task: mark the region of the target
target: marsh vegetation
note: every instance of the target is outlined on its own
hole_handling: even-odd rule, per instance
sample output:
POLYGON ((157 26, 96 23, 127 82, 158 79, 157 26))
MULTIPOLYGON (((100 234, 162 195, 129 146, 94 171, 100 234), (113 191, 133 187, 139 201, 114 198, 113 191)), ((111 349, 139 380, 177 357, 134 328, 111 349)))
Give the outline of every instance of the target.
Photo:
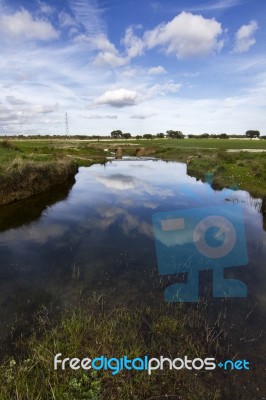
POLYGON ((31 175, 49 177, 56 168, 65 171, 66 165, 80 165, 75 184, 63 189, 58 195, 47 192, 13 204, 3 206, 0 211, 0 249, 2 296, 0 311, 2 319, 7 321, 1 332, 1 354, 3 362, 0 373, 0 399, 29 400, 52 400, 155 399, 168 397, 177 400, 223 400, 227 399, 248 400, 263 397, 265 387, 260 371, 263 366, 263 323, 265 315, 264 298, 265 235, 262 220, 265 228, 265 154, 244 152, 229 153, 227 148, 265 148, 265 141, 215 140, 142 140, 85 142, 76 140, 30 140, 15 140, 0 146, 2 180, 11 174, 18 186, 23 178, 31 175), (245 204, 250 263, 248 267, 227 272, 228 277, 242 277, 249 287, 249 297, 245 299, 214 299, 210 294, 212 278, 207 272, 203 272, 200 298, 196 304, 166 304, 163 300, 163 289, 178 277, 160 276, 157 268, 150 220, 153 213, 192 204, 204 191, 205 173, 214 173, 213 188, 219 189, 215 195, 222 193, 222 187, 237 183, 239 188, 249 190, 254 197, 244 192, 234 200, 245 204), (198 371, 160 371, 149 376, 140 371, 124 371, 113 377, 109 370, 90 374, 79 371, 53 371, 53 356, 59 352, 68 357, 98 356, 102 354, 109 357, 168 356, 214 357, 218 360, 229 358, 249 358, 258 370, 238 373, 219 370, 209 373, 198 371), (119 145, 123 148, 123 155, 134 155, 143 146, 155 159, 151 161, 113 161, 115 150, 119 145), (196 191, 194 199, 181 197, 185 184, 192 185, 196 191), (158 161, 160 157, 168 162, 158 161), (109 156, 113 162, 107 163, 109 156))

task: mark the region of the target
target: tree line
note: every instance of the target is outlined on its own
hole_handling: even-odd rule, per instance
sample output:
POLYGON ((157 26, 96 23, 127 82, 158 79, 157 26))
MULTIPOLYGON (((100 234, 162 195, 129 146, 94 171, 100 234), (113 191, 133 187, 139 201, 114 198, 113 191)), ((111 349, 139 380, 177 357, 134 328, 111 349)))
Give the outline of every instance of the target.
MULTIPOLYGON (((236 138, 259 138, 261 133, 257 130, 249 130, 243 135, 230 135, 225 133, 217 134, 212 134, 204 133, 200 135, 196 135, 192 134, 187 135, 188 138, 200 139, 217 138, 221 139, 236 138)), ((164 138, 179 139, 184 139, 186 136, 180 131, 170 130, 166 130, 166 134, 162 133, 158 133, 154 135, 150 134, 136 135, 136 138, 139 139, 143 138, 146 139, 164 138)), ((124 133, 120 130, 115 130, 110 133, 111 138, 118 139, 128 139, 132 137, 130 133, 124 133)), ((261 139, 266 139, 266 136, 262 136, 261 139)))
POLYGON ((108 136, 96 135, 62 135, 58 134, 50 135, 9 135, 1 135, 2 138, 9 139, 35 139, 39 140, 44 139, 62 139, 69 140, 73 139, 80 140, 88 140, 113 139, 128 139, 132 138, 141 139, 161 139, 165 138, 176 139, 182 139, 186 138, 193 139, 216 139, 243 138, 247 138, 251 139, 255 138, 266 139, 266 136, 262 136, 258 130, 248 130, 245 134, 241 135, 232 135, 224 133, 218 134, 211 134, 205 133, 198 135, 192 134, 184 135, 181 131, 177 130, 167 130, 166 133, 148 134, 138 135, 134 136, 129 133, 124 133, 120 130, 114 130, 108 136))

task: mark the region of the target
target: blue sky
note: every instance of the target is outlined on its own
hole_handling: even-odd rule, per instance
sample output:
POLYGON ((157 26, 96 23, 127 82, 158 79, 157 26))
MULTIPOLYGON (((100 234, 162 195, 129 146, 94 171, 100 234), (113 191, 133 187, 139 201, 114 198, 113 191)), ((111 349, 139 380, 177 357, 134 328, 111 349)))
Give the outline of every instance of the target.
POLYGON ((0 134, 15 133, 65 133, 64 116, 68 113, 70 134, 108 134, 115 129, 136 134, 164 132, 169 129, 182 130, 185 134, 216 133, 244 134, 247 129, 258 129, 265 135, 266 105, 266 2, 262 0, 140 0, 125 1, 119 0, 14 1, 0 0, 0 134))

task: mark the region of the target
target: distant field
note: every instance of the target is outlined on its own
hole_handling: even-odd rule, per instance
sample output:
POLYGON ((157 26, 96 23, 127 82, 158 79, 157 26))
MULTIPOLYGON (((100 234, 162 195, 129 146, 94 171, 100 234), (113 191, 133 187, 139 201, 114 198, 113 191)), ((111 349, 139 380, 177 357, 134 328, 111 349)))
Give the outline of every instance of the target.
POLYGON ((266 149, 266 140, 226 139, 185 139, 181 140, 175 139, 155 139, 151 140, 143 139, 137 140, 133 138, 127 140, 116 139, 118 140, 110 139, 91 140, 69 139, 70 140, 62 139, 44 139, 40 140, 36 139, 17 140, 15 139, 11 142, 20 148, 26 150, 36 150, 36 148, 44 149, 46 147, 60 148, 78 146, 83 144, 88 145, 89 143, 96 144, 96 143, 118 145, 127 145, 131 144, 143 146, 167 146, 185 148, 195 148, 210 149, 214 148, 221 149, 266 149))
MULTIPOLYGON (((104 139, 96 140, 58 140, 59 143, 64 142, 67 144, 71 143, 75 144, 88 143, 97 143, 108 144, 127 145, 131 144, 142 146, 160 146, 164 147, 167 146, 183 148, 194 148, 211 149, 215 148, 220 149, 266 149, 266 140, 257 140, 235 139, 181 139, 183 140, 165 138, 165 139, 132 139, 124 140, 118 139, 116 140, 112 139, 108 140, 104 139)), ((56 142, 56 140, 52 141, 49 142, 56 142)))
MULTIPOLYGON (((224 139, 185 139, 181 140, 171 139, 157 139, 153 140, 135 140, 131 143, 136 143, 144 145, 148 144, 158 146, 158 145, 185 148, 199 148, 206 149, 210 148, 225 149, 266 149, 266 140, 258 140, 224 139)), ((121 144, 126 142, 130 144, 130 140, 126 141, 120 141, 121 144)))

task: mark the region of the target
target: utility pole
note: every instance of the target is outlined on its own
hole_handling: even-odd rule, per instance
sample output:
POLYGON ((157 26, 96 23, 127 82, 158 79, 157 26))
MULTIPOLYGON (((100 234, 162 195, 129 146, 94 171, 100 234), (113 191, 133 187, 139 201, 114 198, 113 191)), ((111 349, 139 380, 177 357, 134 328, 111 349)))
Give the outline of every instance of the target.
POLYGON ((68 114, 66 111, 65 116, 65 135, 68 136, 70 135, 69 128, 68 114))

